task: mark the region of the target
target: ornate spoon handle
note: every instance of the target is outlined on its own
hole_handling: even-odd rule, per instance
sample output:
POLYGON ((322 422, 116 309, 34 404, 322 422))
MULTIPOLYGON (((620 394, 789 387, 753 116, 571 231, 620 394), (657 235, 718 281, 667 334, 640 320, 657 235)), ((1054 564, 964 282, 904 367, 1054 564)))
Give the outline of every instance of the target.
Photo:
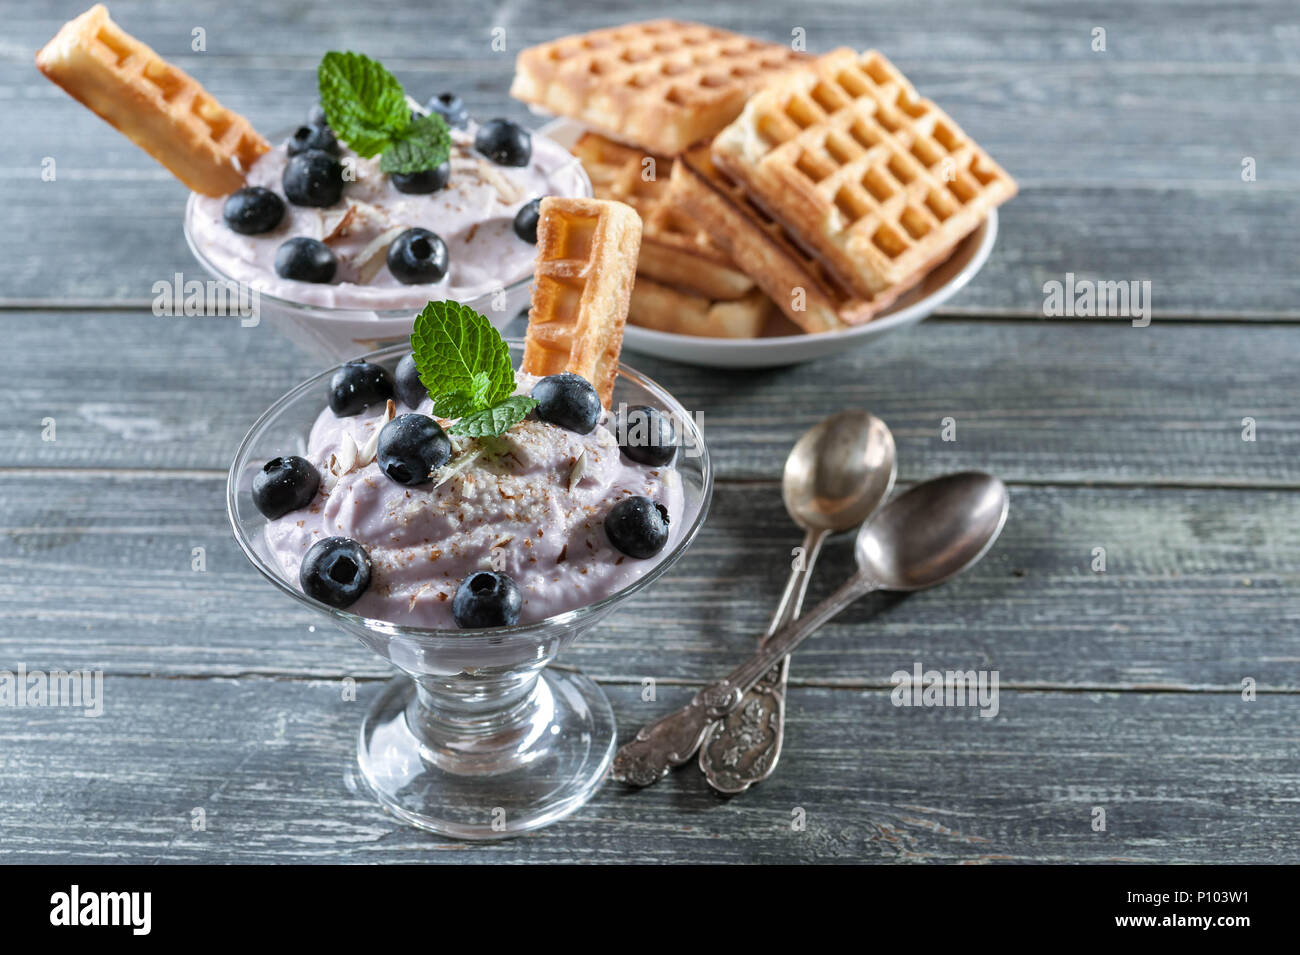
POLYGON ((685 707, 642 728, 631 741, 618 749, 610 772, 614 779, 635 786, 647 786, 662 778, 671 767, 683 764, 693 756, 711 722, 724 718, 738 706, 745 693, 770 669, 825 623, 861 596, 877 588, 876 583, 864 573, 858 572, 812 611, 775 633, 760 650, 722 679, 701 689, 685 707))
MULTIPOLYGON (((722 720, 712 723, 699 750, 699 766, 714 790, 730 794, 739 793, 770 775, 777 765, 783 744, 784 700, 790 662, 788 655, 782 662, 770 668, 744 696, 735 710, 722 720)), ((780 602, 767 631, 760 640, 760 646, 785 625, 798 617, 814 567, 828 531, 809 528, 804 538, 799 561, 792 571, 780 602)))

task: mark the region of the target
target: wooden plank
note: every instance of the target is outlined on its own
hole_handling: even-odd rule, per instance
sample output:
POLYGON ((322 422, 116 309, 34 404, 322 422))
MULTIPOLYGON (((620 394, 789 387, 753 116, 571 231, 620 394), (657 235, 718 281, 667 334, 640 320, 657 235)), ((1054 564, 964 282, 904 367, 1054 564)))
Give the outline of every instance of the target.
MULTIPOLYGON (((1231 182, 1166 188, 1130 185, 1027 188, 1001 211, 1000 237, 985 268, 939 314, 1039 318, 1044 316, 1044 282, 1065 281, 1067 272, 1091 281, 1150 281, 1150 303, 1154 318, 1189 317, 1298 319, 1300 239, 1292 225, 1300 216, 1300 189, 1231 182)), ((114 206, 99 203, 106 183, 93 178, 52 183, 0 179, 0 203, 10 210, 12 227, 0 235, 0 254, 8 263, 0 307, 132 305, 149 308, 155 283, 182 273, 188 280, 209 278, 189 253, 181 231, 184 188, 143 169, 144 179, 113 181, 114 206)))
MULTIPOLYGON (((0 708, 0 860, 177 862, 384 861, 1300 861, 1280 832, 1293 818, 1297 586, 1294 339, 1290 328, 941 320, 809 367, 719 374, 628 356, 702 414, 722 481, 706 531, 681 565, 560 659, 606 681, 625 736, 737 661, 765 621, 795 542, 773 481, 791 441, 825 413, 850 404, 870 407, 895 427, 904 479, 978 466, 1018 481, 1006 536, 976 571, 936 593, 863 602, 799 653, 790 700, 789 746, 777 777, 738 800, 717 800, 691 770, 639 795, 609 788, 574 821, 498 846, 465 847, 400 827, 342 784, 357 722, 387 665, 283 598, 245 563, 224 523, 222 472, 249 421, 315 366, 269 329, 120 312, 0 314, 0 332, 21 363, 0 393, 0 568, 0 665, 100 667, 108 671, 107 715, 0 708), (894 709, 886 691, 890 674, 919 662, 926 669, 996 668, 1005 691, 995 720, 964 710, 894 709), (341 703, 336 679, 362 679, 361 706, 341 703), (190 831, 195 806, 208 810, 208 833, 190 831), (643 678, 659 681, 659 701, 641 702, 643 678), (1259 441, 1240 440, 1244 416, 1259 422, 1259 441), (194 546, 206 548, 207 572, 189 569, 194 546), (1096 806, 1108 811, 1108 832, 1090 831, 1096 806), (1241 701, 1242 680, 1259 684, 1259 702, 1241 701), (57 441, 40 440, 44 417, 57 419, 57 441), (808 812, 807 831, 790 831, 794 808, 808 812), (941 441, 943 417, 955 418, 957 441, 941 441), (1106 573, 1092 571, 1097 547, 1106 548, 1106 573)), ((841 43, 880 46, 1022 179, 992 261, 946 315, 1040 317, 1044 282, 1064 277, 1152 280, 1155 315, 1295 322, 1299 166, 1278 111, 1294 104, 1296 31, 1285 0, 1222 9, 1186 0, 1116 4, 1093 14, 1068 5, 802 4, 724 2, 710 7, 709 20, 783 41, 797 25, 815 50, 841 43), (1108 30, 1106 54, 1088 49, 1094 26, 1108 30), (1257 160, 1259 182, 1239 180, 1244 155, 1257 160)), ((197 272, 179 235, 182 187, 33 71, 30 53, 86 0, 28 6, 0 0, 0 103, 7 135, 0 154, 0 198, 9 226, 0 236, 0 303, 143 305, 156 280, 197 272), (45 156, 59 164, 55 183, 38 180, 45 156)), ((206 8, 117 0, 113 15, 266 129, 295 122, 311 96, 312 70, 324 48, 359 48, 381 57, 419 94, 452 86, 480 113, 525 116, 505 95, 514 49, 561 33, 651 15, 630 0, 439 7, 407 0, 383 9, 328 4, 286 12, 247 0, 206 8), (507 51, 487 48, 493 26, 506 27, 507 51), (209 52, 191 51, 192 29, 202 26, 209 52)), ((849 541, 829 545, 810 599, 825 595, 851 563, 849 541)), ((654 14, 699 16, 698 8, 670 2, 654 14)))
MULTIPOLYGON (((1127 185, 1163 190, 1182 182, 1247 191, 1263 186, 1300 188, 1300 165, 1276 117, 1300 77, 1300 65, 1255 67, 1230 65, 1115 63, 1099 58, 1032 64, 934 59, 911 62, 886 49, 923 94, 935 100, 1028 188, 1127 185), (1241 181, 1243 156, 1255 158, 1257 182, 1241 181)), ((0 89, 12 91, 6 117, 14 133, 0 163, 18 181, 41 182, 40 199, 46 202, 73 202, 76 196, 41 180, 41 159, 55 157, 58 177, 68 180, 129 181, 144 177, 173 185, 173 180, 155 162, 41 76, 27 61, 0 62, 0 89)), ((227 105, 244 113, 269 137, 300 124, 315 96, 315 64, 194 55, 182 61, 227 105)), ((458 90, 478 119, 501 115, 535 126, 542 121, 507 94, 514 66, 510 57, 493 56, 463 62, 420 65, 399 70, 411 94, 422 100, 448 87, 458 90)), ((185 194, 178 183, 159 198, 185 194)))
MULTIPOLYGON (((1084 10, 1066 0, 1020 4, 953 5, 940 0, 918 0, 904 5, 878 0, 813 0, 799 5, 797 18, 782 3, 727 0, 710 4, 706 10, 688 0, 666 0, 650 10, 636 0, 540 0, 506 5, 489 13, 473 4, 447 4, 434 18, 421 0, 398 0, 384 5, 382 16, 367 8, 305 7, 286 13, 281 7, 243 0, 185 8, 152 0, 119 0, 112 9, 116 19, 168 57, 192 56, 192 29, 203 26, 210 57, 260 57, 275 63, 302 57, 314 65, 322 49, 349 48, 420 62, 490 57, 493 27, 505 26, 506 58, 520 47, 566 33, 660 16, 698 19, 779 42, 789 42, 795 26, 804 29, 809 49, 875 44, 910 57, 1040 63, 1093 58, 1092 29, 1107 28, 1107 58, 1114 61, 1235 62, 1254 64, 1293 63, 1297 34, 1286 28, 1295 12, 1287 0, 1255 0, 1246 11, 1189 0, 1134 0, 1106 4, 1104 9, 1084 10)), ((5 4, 10 38, 3 51, 14 58, 48 40, 62 22, 86 9, 81 0, 52 0, 41 5, 5 4)))
MULTIPOLYGON (((1300 549, 1292 530, 1300 521, 1300 498, 1291 492, 1016 487, 1005 535, 983 563, 943 589, 902 599, 887 595, 859 602, 799 652, 793 678, 802 684, 888 686, 891 674, 920 662, 940 669, 998 667, 1004 686, 1128 687, 1239 689, 1247 677, 1265 690, 1300 690, 1295 663, 1300 657, 1300 590, 1295 585, 1300 549), (1094 572, 1095 548, 1105 549, 1105 573, 1094 572)), ((224 516, 223 482, 212 477, 45 473, 0 475, 0 607, 0 666, 87 668, 134 674, 384 676, 388 665, 262 580, 239 552, 224 516), (195 547, 205 548, 206 571, 191 568, 195 547)), ((701 684, 720 676, 747 655, 775 605, 799 536, 784 513, 777 486, 770 484, 722 484, 701 537, 675 568, 563 654, 562 661, 603 679, 639 685, 644 678, 701 684)), ((829 543, 811 588, 810 603, 828 594, 852 569, 851 538, 829 543)))
MULTIPOLYGON (((1037 323, 931 322, 882 337, 852 351, 803 366, 759 371, 706 371, 629 353, 627 361, 668 387, 700 419, 722 478, 746 480, 775 479, 790 445, 814 422, 843 407, 866 407, 890 423, 898 442, 901 477, 910 480, 961 468, 984 468, 1012 481, 1084 481, 1300 486, 1300 438, 1291 388, 1300 345, 1289 326, 1155 324, 1147 328, 1069 320, 1037 323), (1250 416, 1257 422, 1257 441, 1242 441, 1242 420, 1250 416), (943 441, 943 419, 954 418, 956 441, 943 441)), ((321 366, 292 347, 266 324, 248 330, 229 318, 176 318, 100 313, 0 313, 0 334, 27 369, 0 392, 0 434, 6 467, 171 468, 225 470, 247 427, 280 395, 321 366), (42 420, 54 417, 57 441, 43 440, 42 420)))
MULTIPOLYGON (((344 784, 358 722, 379 686, 363 685, 357 703, 342 703, 338 684, 291 681, 183 681, 110 677, 104 684, 105 714, 92 720, 70 710, 0 710, 0 859, 7 863, 72 862, 202 863, 263 862, 911 862, 1300 862, 1293 841, 1278 837, 1294 819, 1294 732, 1300 696, 1266 697, 1249 704, 1232 695, 1002 692, 998 717, 983 720, 971 709, 895 709, 887 693, 794 689, 785 751, 774 777, 731 801, 715 797, 692 766, 647 791, 608 786, 575 817, 519 839, 484 846, 454 842, 401 826, 344 784), (1091 830, 1096 807, 1106 810, 1106 831, 1091 830), (192 830, 193 811, 205 812, 206 831, 192 830), (806 828, 791 827, 801 809, 806 828)), ((643 703, 637 687, 609 688, 624 737, 640 722, 684 701, 684 690, 665 690, 655 703, 643 703)))
MULTIPOLYGON (((1208 11, 1140 5, 1107 13, 1112 44, 1105 55, 1089 52, 1090 24, 1065 11, 942 13, 951 30, 917 31, 915 9, 880 8, 868 19, 831 4, 808 10, 809 42, 815 49, 837 41, 880 45, 1022 181, 1023 192, 1005 210, 999 248, 983 274, 946 311, 1041 316, 1044 283, 1067 272, 1100 280, 1151 279, 1157 316, 1299 317, 1295 219, 1300 213, 1300 164, 1277 111, 1290 102, 1300 68, 1268 51, 1289 46, 1285 28, 1269 32, 1267 15, 1229 25, 1208 11), (1257 182, 1240 180, 1244 158, 1254 159, 1257 182)), ((178 231, 186 191, 150 159, 46 81, 17 50, 0 65, 0 91, 11 136, 0 158, 0 200, 13 226, 0 236, 0 259, 10 264, 0 304, 43 302, 147 302, 152 283, 179 270, 198 272, 178 231), (54 158, 59 179, 41 182, 42 161, 54 158), (102 192, 109 182, 116 201, 106 206, 102 192)), ((408 20, 428 21, 423 5, 411 3, 378 23, 359 14, 332 14, 310 34, 269 20, 264 26, 284 55, 247 54, 227 42, 237 22, 239 38, 266 13, 237 6, 208 14, 209 52, 188 50, 194 13, 167 10, 145 19, 160 38, 160 49, 203 78, 215 94, 269 131, 295 125, 313 97, 315 58, 332 43, 395 51, 394 69, 420 96, 452 85, 477 113, 527 119, 524 108, 507 97, 513 50, 493 53, 482 16, 457 13, 436 58, 429 58, 426 29, 392 36, 408 20)), ((533 42, 556 32, 542 7, 528 6, 507 27, 512 42, 533 42)), ((57 15, 20 13, 15 35, 35 47, 57 24, 57 15)), ((762 31, 769 20, 746 6, 743 28, 762 31)), ((770 36, 789 34, 788 15, 771 17, 770 36)), ((592 25, 624 14, 591 10, 592 25)), ((721 23, 738 11, 725 5, 715 13, 721 23)))

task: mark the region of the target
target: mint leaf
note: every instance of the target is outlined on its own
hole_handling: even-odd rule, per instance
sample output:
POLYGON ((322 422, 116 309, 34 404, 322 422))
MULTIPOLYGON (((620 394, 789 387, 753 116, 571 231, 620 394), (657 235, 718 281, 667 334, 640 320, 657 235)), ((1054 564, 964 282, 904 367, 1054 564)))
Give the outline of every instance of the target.
POLYGON ((486 318, 471 308, 454 301, 429 302, 416 319, 411 338, 412 352, 421 381, 433 397, 434 415, 445 418, 461 418, 467 430, 453 424, 452 431, 473 436, 500 434, 527 414, 532 404, 517 413, 518 403, 511 404, 516 385, 508 347, 499 333, 486 318))
POLYGON ((443 117, 435 113, 411 119, 405 130, 393 140, 392 144, 384 149, 380 165, 381 171, 390 174, 409 174, 435 168, 448 160, 450 154, 451 142, 450 131, 443 117))
POLYGON ((336 135, 362 157, 371 157, 389 148, 404 135, 411 123, 409 110, 401 84, 378 62, 358 53, 330 51, 325 54, 318 68, 318 84, 321 101, 329 125, 336 135))
POLYGON ((447 428, 448 432, 471 437, 499 436, 524 418, 539 403, 531 397, 514 394, 516 383, 508 347, 499 333, 484 316, 469 307, 453 301, 429 302, 416 319, 411 338, 412 351, 419 376, 432 398, 433 413, 440 418, 459 419, 447 428))
POLYGON ((527 416, 539 404, 536 399, 523 395, 509 397, 489 408, 466 415, 446 429, 451 433, 474 437, 480 437, 500 435, 527 416))
POLYGON ((472 395, 460 392, 438 395, 432 399, 432 412, 434 416, 446 419, 456 419, 472 413, 482 407, 482 403, 475 400, 472 395))
MULTIPOLYGON (((477 371, 472 377, 472 387, 471 396, 477 407, 484 407, 491 403, 490 396, 496 393, 493 380, 486 371, 477 371)), ((509 394, 513 393, 515 384, 512 370, 509 384, 510 388, 509 394)), ((509 359, 508 345, 505 350, 507 363, 509 359)))

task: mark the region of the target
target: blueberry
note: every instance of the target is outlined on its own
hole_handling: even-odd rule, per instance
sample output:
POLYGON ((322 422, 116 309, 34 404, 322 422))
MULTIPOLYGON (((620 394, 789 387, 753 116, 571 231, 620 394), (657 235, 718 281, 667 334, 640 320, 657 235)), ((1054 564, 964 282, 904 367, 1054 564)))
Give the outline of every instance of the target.
POLYGON ((328 401, 331 409, 337 416, 344 417, 357 415, 367 408, 394 396, 392 377, 386 369, 361 359, 355 359, 344 364, 335 371, 330 380, 328 401))
POLYGON ((621 418, 619 432, 621 450, 631 460, 647 466, 658 467, 668 465, 674 458, 676 451, 676 433, 670 418, 657 409, 646 406, 635 406, 628 409, 621 418))
POLYGON ((521 167, 529 163, 531 156, 531 139, 529 133, 518 125, 510 121, 498 118, 481 125, 476 133, 474 146, 476 150, 499 165, 521 167))
POLYGON ((611 508, 604 521, 606 535, 612 545, 620 552, 634 558, 643 559, 651 557, 660 552, 668 541, 669 533, 669 514, 664 506, 642 496, 634 496, 620 501, 611 508))
POLYGON ((449 127, 464 128, 468 121, 468 111, 460 97, 450 92, 443 92, 432 98, 425 105, 426 112, 441 115, 449 127))
POLYGON ((287 154, 291 157, 310 150, 318 150, 337 156, 340 150, 337 140, 327 125, 306 124, 297 128, 286 143, 287 154))
POLYGON ((337 259, 333 251, 323 243, 313 238, 299 236, 288 239, 277 250, 274 266, 277 274, 283 278, 315 283, 329 283, 333 278, 337 268, 337 259))
POLYGON ((454 596, 452 606, 454 619, 459 627, 469 629, 510 626, 518 621, 522 603, 521 593, 512 578, 502 573, 482 571, 468 575, 461 581, 454 596))
POLYGON ((345 608, 356 602, 368 588, 371 577, 371 563, 368 553, 357 541, 343 537, 331 537, 320 540, 308 550, 300 565, 299 580, 301 587, 307 595, 336 608, 345 608))
POLYGON ((377 462, 380 469, 393 481, 406 486, 416 486, 430 482, 433 471, 443 466, 451 457, 451 443, 445 432, 434 419, 424 414, 409 413, 400 415, 385 424, 380 432, 377 447, 377 462))
POLYGON ((326 114, 322 104, 318 101, 310 108, 307 118, 307 124, 315 126, 327 126, 328 122, 326 114))
POLYGON ((425 284, 438 282, 447 274, 448 256, 446 244, 438 235, 426 229, 414 227, 400 234, 388 248, 387 263, 390 273, 402 284, 425 284))
POLYGON ((252 186, 239 189, 227 198, 223 207, 223 218, 227 226, 234 232, 249 235, 265 233, 279 225, 285 212, 285 203, 276 193, 263 187, 252 186))
POLYGON ((391 175, 391 180, 395 188, 400 192, 406 194, 430 194, 441 190, 446 187, 450 177, 450 165, 448 160, 433 168, 409 174, 395 173, 391 175))
POLYGON ((587 434, 594 428, 599 420, 602 409, 599 397, 593 386, 583 378, 569 371, 543 378, 532 388, 531 396, 539 401, 535 414, 540 419, 579 434, 587 434))
POLYGON ((521 207, 514 218, 513 227, 516 234, 520 239, 531 244, 536 244, 538 225, 540 214, 540 204, 542 196, 532 200, 521 207))
POLYGON ((319 207, 332 206, 340 200, 344 185, 341 164, 335 157, 321 150, 309 149, 291 157, 285 167, 282 179, 282 185, 286 196, 294 205, 319 207))
POLYGON ((269 460, 253 478, 251 491, 253 503, 264 516, 273 520, 293 511, 308 506, 316 496, 320 482, 320 475, 312 464, 300 456, 283 456, 269 460))
POLYGON ((420 378, 413 354, 408 354, 398 363, 394 374, 396 395, 407 406, 414 409, 427 397, 427 389, 420 378))

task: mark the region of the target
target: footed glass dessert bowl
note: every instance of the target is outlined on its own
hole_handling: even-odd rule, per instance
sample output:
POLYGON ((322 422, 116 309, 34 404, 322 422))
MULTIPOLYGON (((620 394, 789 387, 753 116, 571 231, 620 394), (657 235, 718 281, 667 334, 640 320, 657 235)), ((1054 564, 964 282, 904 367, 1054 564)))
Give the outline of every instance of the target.
MULTIPOLYGON (((205 253, 193 234, 194 209, 200 197, 190 194, 183 232, 191 253, 207 274, 217 282, 232 283, 246 307, 255 302, 257 321, 265 320, 291 341, 309 353, 324 360, 341 361, 364 351, 409 341, 414 310, 410 307, 374 309, 308 304, 258 290, 254 301, 252 289, 238 284, 205 253)), ((490 318, 496 327, 503 328, 529 305, 533 278, 530 273, 505 286, 465 299, 465 303, 490 318)))
MULTIPOLYGON (((593 796, 603 782, 615 748, 616 730, 610 703, 598 685, 578 672, 548 669, 548 664, 565 648, 662 575, 692 543, 705 518, 712 491, 712 470, 702 436, 692 416, 658 384, 621 365, 610 408, 650 406, 672 418, 679 445, 673 465, 679 476, 684 506, 667 543, 639 577, 612 593, 586 605, 533 622, 492 629, 429 629, 367 618, 307 596, 269 552, 265 531, 268 521, 252 502, 252 481, 269 459, 305 454, 312 427, 322 409, 333 368, 305 381, 278 400, 253 426, 239 448, 228 476, 227 507, 236 539, 249 560, 273 585, 351 634, 402 672, 372 702, 360 730, 356 754, 361 778, 383 806, 407 824, 449 836, 468 839, 496 839, 538 828, 572 813, 593 796)), ((391 372, 410 347, 402 344, 364 356, 391 372)), ((522 356, 522 342, 510 341, 510 355, 516 369, 522 356)))
MULTIPOLYGON (((220 222, 221 201, 190 193, 182 226, 186 242, 196 261, 213 280, 232 285, 243 308, 255 307, 257 320, 265 319, 304 350, 333 362, 410 339, 413 315, 429 299, 456 298, 485 316, 500 330, 529 306, 535 248, 514 235, 511 225, 517 204, 534 195, 592 196, 592 183, 578 160, 548 135, 554 123, 529 133, 534 162, 527 168, 509 168, 501 175, 520 177, 511 205, 492 205, 487 219, 481 193, 488 187, 474 175, 475 162, 491 172, 491 164, 462 149, 454 157, 451 184, 431 195, 402 195, 384 185, 389 179, 371 167, 368 183, 352 183, 333 207, 320 209, 288 205, 284 223, 264 235, 234 235, 220 222), (376 204, 394 208, 397 218, 430 228, 444 237, 455 262, 473 261, 465 288, 395 284, 381 275, 370 284, 346 286, 285 281, 271 267, 269 250, 291 235, 307 234, 315 216, 322 231, 326 222, 341 223, 352 204, 367 209, 376 204), (486 281, 498 272, 511 281, 486 281)), ((272 137, 273 149, 260 160, 252 179, 279 192, 284 145, 295 132, 286 128, 272 137)), ((349 241, 353 253, 363 240, 355 237, 349 241)))

